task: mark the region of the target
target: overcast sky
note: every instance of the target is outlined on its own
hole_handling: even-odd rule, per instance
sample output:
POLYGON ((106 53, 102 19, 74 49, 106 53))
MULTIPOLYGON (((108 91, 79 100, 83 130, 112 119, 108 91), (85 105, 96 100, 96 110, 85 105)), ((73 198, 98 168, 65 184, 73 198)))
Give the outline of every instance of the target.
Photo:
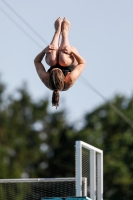
MULTIPOLYGON (((27 82, 29 91, 32 97, 36 100, 47 97, 51 100, 52 92, 45 87, 39 78, 36 72, 33 61, 36 55, 51 42, 54 32, 54 21, 59 17, 66 17, 71 22, 71 26, 69 34, 70 43, 77 48, 80 54, 85 58, 87 64, 82 74, 82 79, 80 77, 72 88, 65 92, 60 92, 61 98, 59 110, 63 108, 67 108, 69 121, 82 121, 84 114, 92 110, 104 102, 102 98, 93 91, 87 84, 83 83, 81 79, 89 81, 95 89, 108 99, 112 98, 116 94, 123 94, 129 96, 133 93, 133 86, 132 82, 133 76, 133 0, 107 0, 83 0, 85 1, 77 0, 46 0, 23 0, 19 1, 17 0, 7 1, 1 0, 0 7, 0 71, 2 75, 2 79, 8 86, 7 91, 17 96, 15 89, 21 86, 24 80, 27 82), (30 26, 28 29, 26 23, 22 23, 24 19, 30 26), (37 32, 38 36, 31 29, 31 28, 37 32), (19 18, 15 13, 15 12, 19 14, 19 18)), ((49 111, 56 112, 55 106, 52 108, 50 103, 49 111)))

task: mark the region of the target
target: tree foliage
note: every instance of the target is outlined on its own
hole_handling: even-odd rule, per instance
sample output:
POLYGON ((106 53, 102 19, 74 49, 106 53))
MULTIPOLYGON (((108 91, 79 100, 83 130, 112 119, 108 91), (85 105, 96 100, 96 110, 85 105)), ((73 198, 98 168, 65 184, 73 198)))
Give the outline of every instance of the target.
MULTIPOLYGON (((92 134, 89 135, 90 142, 89 143, 102 149, 104 153, 104 199, 110 200, 117 199, 117 200, 124 199, 133 199, 133 165, 132 161, 133 157, 133 130, 124 120, 120 118, 118 114, 115 113, 109 105, 109 103, 106 103, 96 109, 91 113, 87 114, 85 118, 86 121, 85 126, 81 132, 85 131, 92 134)), ((133 98, 127 98, 123 96, 116 96, 111 102, 129 118, 133 121, 133 98)))
MULTIPOLYGON (((48 110, 48 99, 42 99, 35 102, 31 97, 25 85, 17 90, 18 96, 17 100, 13 95, 5 96, 6 86, 2 83, 0 83, 0 161, 0 178, 13 178, 28 177, 32 178, 71 177, 75 177, 75 154, 74 145, 76 140, 81 140, 102 149, 104 153, 104 200, 110 200, 117 199, 117 200, 133 198, 133 132, 132 128, 112 110, 108 103, 101 105, 92 112, 85 115, 85 123, 81 130, 77 131, 74 124, 70 126, 67 122, 66 117, 65 110, 59 111, 55 113, 50 113, 48 110)), ((110 101, 128 117, 133 121, 133 98, 117 95, 110 101)))

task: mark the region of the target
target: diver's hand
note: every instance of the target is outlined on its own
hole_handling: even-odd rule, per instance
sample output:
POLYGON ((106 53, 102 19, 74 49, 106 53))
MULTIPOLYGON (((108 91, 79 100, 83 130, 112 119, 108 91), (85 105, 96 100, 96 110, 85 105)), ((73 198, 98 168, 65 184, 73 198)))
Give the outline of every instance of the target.
POLYGON ((74 53, 78 53, 77 49, 73 46, 66 46, 61 49, 64 53, 69 54, 69 55, 74 53))
POLYGON ((51 44, 49 45, 45 48, 45 52, 48 53, 52 51, 53 50, 57 50, 57 47, 54 45, 51 44))
POLYGON ((65 53, 67 54, 71 54, 72 53, 72 49, 71 46, 66 46, 60 49, 60 50, 65 53))

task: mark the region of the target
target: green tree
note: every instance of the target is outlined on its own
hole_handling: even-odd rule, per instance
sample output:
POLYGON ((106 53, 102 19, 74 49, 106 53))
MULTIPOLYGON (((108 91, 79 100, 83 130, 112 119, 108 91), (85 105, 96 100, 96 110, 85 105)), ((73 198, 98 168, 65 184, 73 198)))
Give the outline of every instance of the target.
POLYGON ((19 94, 17 99, 12 95, 7 96, 5 101, 3 103, 3 99, 5 88, 1 82, 1 98, 0 106, 1 104, 0 113, 0 157, 1 161, 0 170, 0 178, 13 178, 28 177, 33 178, 40 177, 58 177, 75 176, 74 168, 75 170, 74 161, 74 146, 75 138, 74 129, 67 124, 65 117, 65 111, 53 113, 48 113, 48 100, 46 99, 35 102, 32 99, 25 85, 17 90, 18 94, 19 94), (70 152, 73 151, 73 155, 70 160, 70 152))
MULTIPOLYGON (((6 89, 5 85, 0 82, 0 178, 18 178, 23 177, 38 178, 63 177, 75 177, 75 160, 74 145, 76 140, 81 140, 102 149, 104 152, 104 200, 115 200, 113 199, 122 200, 120 199, 128 200, 133 198, 133 166, 132 162, 133 154, 133 131, 131 127, 112 110, 108 103, 103 104, 90 113, 86 114, 85 119, 85 123, 83 127, 80 131, 74 129, 75 125, 70 126, 67 122, 65 110, 59 111, 52 113, 48 112, 48 99, 42 99, 35 102, 31 97, 26 85, 25 85, 17 90, 19 95, 17 99, 13 95, 5 96, 6 89)), ((114 104, 118 108, 128 117, 133 121, 133 98, 128 98, 119 95, 113 98, 110 102, 114 104)), ((20 196, 15 200, 23 199, 23 194, 20 196)), ((15 191, 13 193, 17 195, 15 191)))
MULTIPOLYGON (((109 105, 110 104, 106 103, 97 108, 91 113, 87 114, 85 117, 85 125, 81 132, 88 134, 87 142, 93 145, 102 149, 104 153, 104 199, 107 200, 115 200, 113 199, 122 200, 120 199, 128 200, 133 198, 133 161, 132 163, 133 155, 133 130, 124 120, 119 117, 109 105)), ((117 96, 110 101, 129 118, 133 121, 133 98, 127 98, 123 96, 117 96)))

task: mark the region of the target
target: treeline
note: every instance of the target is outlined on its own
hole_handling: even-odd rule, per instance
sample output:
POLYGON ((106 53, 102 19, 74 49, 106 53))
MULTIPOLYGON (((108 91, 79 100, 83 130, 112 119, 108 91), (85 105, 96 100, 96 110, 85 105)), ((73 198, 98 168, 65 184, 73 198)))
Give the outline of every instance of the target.
MULTIPOLYGON (((1 81, 0 86, 0 179, 11 178, 19 178, 23 177, 38 178, 75 177, 75 152, 74 145, 76 140, 81 140, 97 147, 104 151, 104 200, 126 200, 133 199, 133 129, 111 109, 108 103, 103 104, 97 108, 91 113, 85 114, 84 119, 85 123, 81 130, 77 131, 73 126, 68 124, 65 115, 65 110, 57 111, 55 114, 48 112, 48 99, 42 99, 34 102, 25 86, 18 89, 19 97, 16 101, 14 96, 10 94, 5 96, 6 89, 5 85, 1 81)), ((133 97, 129 98, 117 95, 110 102, 114 104, 119 109, 128 117, 133 121, 133 97)))

